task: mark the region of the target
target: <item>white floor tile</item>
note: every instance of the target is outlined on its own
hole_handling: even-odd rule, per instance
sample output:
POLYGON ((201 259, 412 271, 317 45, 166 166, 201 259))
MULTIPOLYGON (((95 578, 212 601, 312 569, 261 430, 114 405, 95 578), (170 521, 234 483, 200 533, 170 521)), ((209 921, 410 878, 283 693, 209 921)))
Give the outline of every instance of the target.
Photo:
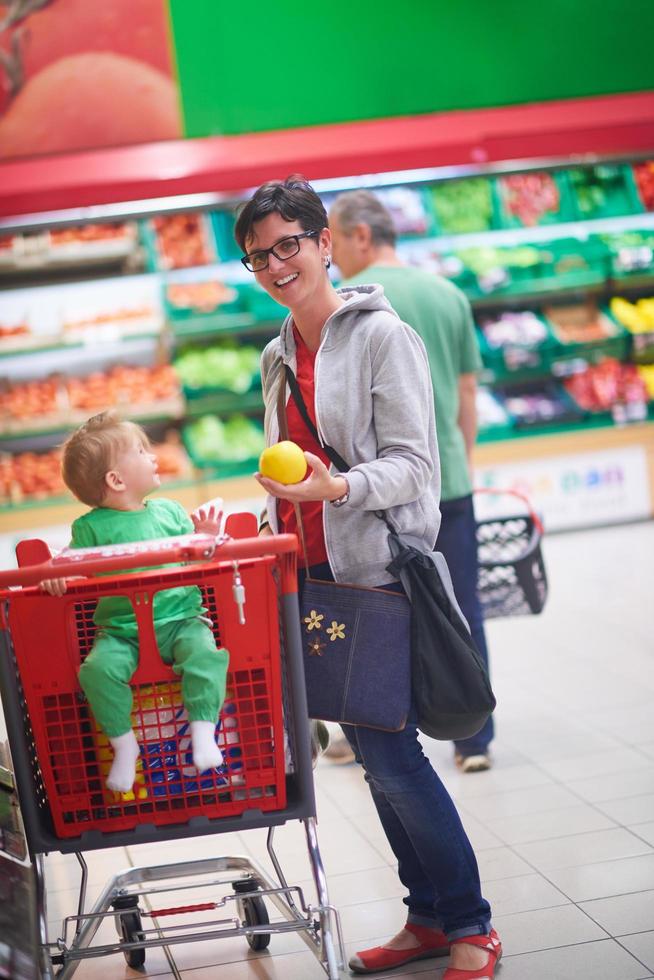
POLYGON ((547 872, 547 878, 566 895, 576 902, 617 895, 654 889, 654 855, 648 854, 638 857, 607 861, 595 864, 588 864, 570 868, 556 869, 547 872))
POLYGON ((654 922, 654 890, 650 891, 635 893, 582 903, 579 906, 595 921, 613 936, 622 936, 647 930, 654 922))
POLYGON ((647 969, 615 941, 607 940, 517 955, 505 955, 500 963, 502 967, 498 974, 498 980, 592 980, 642 980, 651 976, 647 969))
POLYGON ((623 828, 617 828, 568 836, 555 839, 515 845, 516 852, 541 871, 573 867, 640 855, 654 855, 652 848, 623 828))
POLYGON ((654 973, 654 931, 649 931, 636 935, 628 936, 621 939, 620 942, 630 953, 647 967, 654 973))

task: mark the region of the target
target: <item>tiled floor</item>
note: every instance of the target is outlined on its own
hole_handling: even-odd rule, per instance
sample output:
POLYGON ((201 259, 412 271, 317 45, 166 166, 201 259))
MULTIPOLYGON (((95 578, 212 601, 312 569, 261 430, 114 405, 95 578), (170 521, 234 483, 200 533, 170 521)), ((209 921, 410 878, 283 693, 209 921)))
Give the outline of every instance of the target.
MULTIPOLYGON (((478 854, 482 879, 505 950, 498 980, 636 980, 654 976, 654 644, 652 631, 654 523, 553 537, 545 543, 551 583, 550 603, 542 617, 490 623, 489 634, 498 707, 494 770, 464 777, 453 769, 450 746, 426 740, 426 749, 454 796, 478 854)), ((334 903, 340 908, 348 953, 389 937, 403 922, 402 889, 359 772, 354 766, 337 767, 322 760, 316 775, 320 842, 334 903)), ((146 975, 187 980, 246 980, 317 980, 325 974, 296 936, 273 937, 269 951, 253 956, 241 940, 212 941, 147 952, 146 975)), ((218 854, 247 853, 265 857, 264 832, 166 845, 164 856, 159 846, 90 854, 92 890, 101 887, 109 873, 125 865, 218 854)), ((49 857, 49 915, 53 921, 74 910, 76 873, 69 858, 49 857)), ((302 828, 297 823, 278 831, 278 850, 288 880, 310 887, 302 828)), ((81 964, 76 979, 136 977, 119 955, 81 964)), ((390 976, 441 977, 444 966, 425 961, 390 976)))

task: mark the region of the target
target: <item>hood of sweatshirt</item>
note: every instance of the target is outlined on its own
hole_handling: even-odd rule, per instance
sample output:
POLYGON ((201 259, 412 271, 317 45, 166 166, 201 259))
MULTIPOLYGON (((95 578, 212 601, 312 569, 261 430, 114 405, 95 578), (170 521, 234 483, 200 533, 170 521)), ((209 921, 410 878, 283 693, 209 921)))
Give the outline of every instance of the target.
MULTIPOLYGON (((344 332, 354 327, 359 314, 373 312, 391 316, 397 320, 400 319, 384 295, 383 286, 375 284, 340 287, 337 292, 346 302, 329 316, 322 329, 320 346, 324 351, 338 346, 344 332)), ((289 314, 284 321, 280 333, 280 346, 283 359, 287 361, 295 355, 296 347, 293 331, 293 317, 289 314)))

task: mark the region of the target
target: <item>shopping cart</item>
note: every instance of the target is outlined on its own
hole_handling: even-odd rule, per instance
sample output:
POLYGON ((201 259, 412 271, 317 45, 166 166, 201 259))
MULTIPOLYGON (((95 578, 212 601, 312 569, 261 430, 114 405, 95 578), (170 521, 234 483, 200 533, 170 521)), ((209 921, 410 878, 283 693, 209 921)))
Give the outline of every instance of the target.
POLYGON ((344 950, 338 913, 330 904, 318 844, 296 583, 296 538, 292 535, 217 539, 207 535, 188 535, 154 542, 67 551, 52 560, 43 542, 24 543, 18 554, 22 567, 0 574, 0 689, 26 837, 35 872, 40 939, 40 976, 48 979, 70 977, 82 959, 122 952, 131 967, 142 967, 148 948, 242 935, 254 951, 267 948, 272 934, 297 932, 315 954, 330 980, 338 980, 343 969, 344 950), (216 736, 226 762, 222 768, 200 774, 190 765, 190 747, 177 676, 159 658, 152 620, 153 597, 162 589, 198 585, 218 643, 231 652, 227 694, 216 736), (139 666, 133 679, 134 703, 133 721, 142 748, 134 792, 116 795, 104 787, 109 755, 77 682, 77 672, 94 639, 93 611, 100 596, 127 595, 134 607, 139 633, 139 666), (113 876, 89 912, 85 908, 88 873, 83 851, 268 827, 267 848, 277 880, 248 856, 232 856, 131 868, 113 876), (47 932, 44 856, 53 851, 76 854, 81 873, 77 912, 65 918, 60 937, 50 942, 47 932), (273 845, 275 828, 295 819, 303 822, 317 903, 312 905, 300 887, 288 885, 273 845), (195 883, 227 893, 209 902, 158 907, 165 893, 192 888, 195 883), (28 587, 46 578, 78 576, 61 599, 28 587), (114 919, 118 940, 108 944, 92 944, 98 930, 107 919, 114 919), (176 920, 196 913, 215 913, 198 924, 162 925, 167 916, 176 920), (268 903, 282 915, 280 920, 269 922, 268 903))
POLYGON ((548 583, 541 546, 544 526, 525 495, 513 490, 497 490, 489 488, 475 489, 475 494, 487 494, 498 498, 509 496, 520 501, 525 513, 502 514, 477 521, 478 579, 478 593, 485 619, 539 613, 543 610, 548 594, 548 583))

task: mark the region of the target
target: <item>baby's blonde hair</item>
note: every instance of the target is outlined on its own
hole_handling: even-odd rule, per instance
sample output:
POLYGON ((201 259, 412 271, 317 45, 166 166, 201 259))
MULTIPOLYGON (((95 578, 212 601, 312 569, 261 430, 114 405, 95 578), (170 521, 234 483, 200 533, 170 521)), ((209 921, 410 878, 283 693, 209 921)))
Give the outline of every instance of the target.
POLYGON ((131 447, 135 438, 140 441, 145 448, 149 448, 149 440, 143 429, 133 422, 121 419, 115 411, 111 410, 92 417, 70 436, 63 445, 62 474, 65 484, 80 501, 92 507, 101 506, 107 492, 106 475, 115 466, 117 453, 131 447))

